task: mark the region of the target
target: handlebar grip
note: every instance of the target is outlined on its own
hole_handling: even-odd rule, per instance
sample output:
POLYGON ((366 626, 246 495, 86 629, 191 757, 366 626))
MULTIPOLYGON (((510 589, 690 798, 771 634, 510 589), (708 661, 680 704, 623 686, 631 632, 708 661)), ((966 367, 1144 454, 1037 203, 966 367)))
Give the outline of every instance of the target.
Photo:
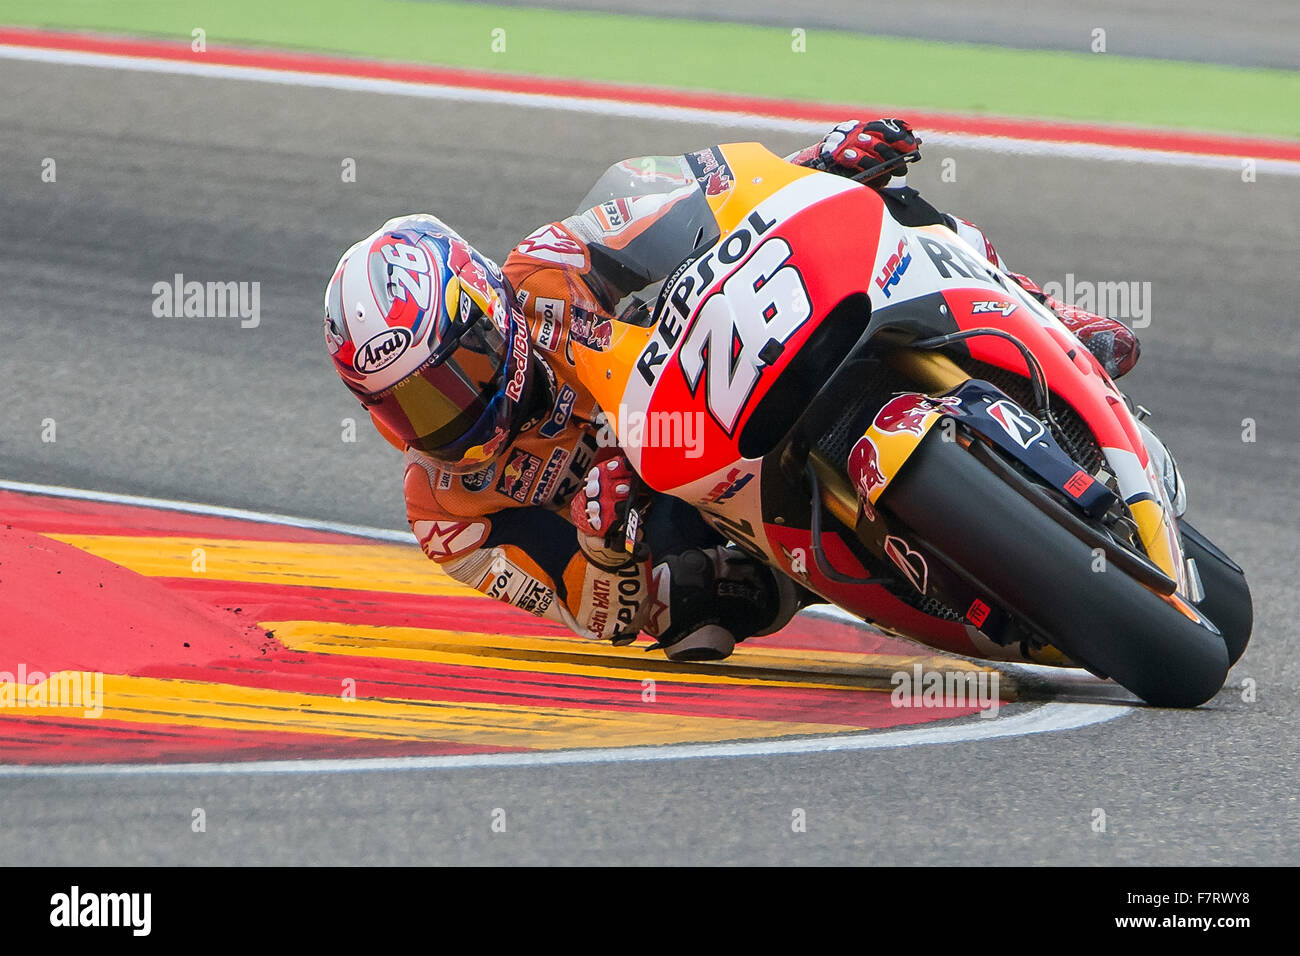
POLYGON ((897 166, 917 162, 920 158, 920 149, 915 149, 910 152, 890 160, 879 163, 852 176, 851 179, 856 182, 863 182, 872 179, 897 166))

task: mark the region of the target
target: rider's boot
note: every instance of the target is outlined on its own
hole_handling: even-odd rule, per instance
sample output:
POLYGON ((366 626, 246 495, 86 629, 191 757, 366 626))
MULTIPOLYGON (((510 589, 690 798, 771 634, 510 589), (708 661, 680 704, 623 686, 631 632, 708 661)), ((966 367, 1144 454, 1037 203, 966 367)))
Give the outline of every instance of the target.
POLYGON ((651 588, 652 605, 644 630, 657 638, 656 648, 662 648, 671 661, 699 661, 720 660, 730 656, 736 644, 748 638, 773 633, 786 625, 801 606, 810 602, 811 594, 797 587, 794 582, 736 548, 718 546, 706 549, 689 549, 666 559, 654 567, 651 588))

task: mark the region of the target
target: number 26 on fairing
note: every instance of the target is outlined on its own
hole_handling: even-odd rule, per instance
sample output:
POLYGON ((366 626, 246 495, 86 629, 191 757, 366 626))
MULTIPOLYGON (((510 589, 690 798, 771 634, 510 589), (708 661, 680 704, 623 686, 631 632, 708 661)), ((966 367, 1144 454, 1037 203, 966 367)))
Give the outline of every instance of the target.
POLYGON ((783 344, 812 316, 812 305, 799 269, 787 263, 793 251, 781 237, 768 239, 703 302, 679 352, 679 360, 688 386, 694 396, 702 377, 706 378, 706 401, 711 414, 729 435, 734 429, 759 380, 764 365, 758 353, 773 339, 783 344))

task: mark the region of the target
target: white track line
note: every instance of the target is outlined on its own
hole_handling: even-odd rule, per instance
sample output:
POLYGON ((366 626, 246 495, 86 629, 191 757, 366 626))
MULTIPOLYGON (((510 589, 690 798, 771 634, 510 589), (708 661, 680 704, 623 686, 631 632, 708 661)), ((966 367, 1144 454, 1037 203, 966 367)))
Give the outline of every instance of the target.
POLYGON ((915 745, 959 743, 1073 729, 1103 723, 1130 712, 1131 707, 1102 704, 1051 703, 1012 717, 976 718, 960 723, 871 733, 752 742, 572 750, 568 751, 395 758, 320 759, 216 763, 30 766, 0 765, 0 777, 112 775, 116 776, 143 775, 262 773, 349 773, 356 772, 465 769, 493 769, 583 764, 600 764, 689 759, 795 755, 896 748, 915 745))
POLYGON ((23 493, 133 506, 280 525, 301 529, 323 531, 403 543, 414 543, 415 539, 411 531, 379 528, 297 517, 281 514, 257 512, 234 508, 155 498, 4 480, 0 480, 0 489, 23 493))
MULTIPOLYGON (((0 777, 241 773, 329 773, 414 770, 476 769, 654 761, 696 758, 750 757, 883 749, 930 744, 958 743, 1074 729, 1107 722, 1130 712, 1133 708, 1125 705, 1054 702, 1011 717, 977 718, 935 726, 856 734, 729 743, 574 750, 570 751, 393 758, 365 758, 166 764, 78 765, 0 765, 0 777)), ((0 490, 228 518, 407 543, 414 541, 407 532, 179 501, 5 480, 0 480, 0 490)), ((841 611, 833 616, 856 622, 850 615, 841 611)))
MULTIPOLYGON (((653 105, 615 100, 481 89, 371 78, 216 64, 204 64, 154 58, 38 48, 0 44, 0 58, 37 62, 276 84, 563 111, 657 121, 685 122, 729 128, 820 134, 825 132, 826 122, 756 115, 743 112, 653 105)), ((925 133, 926 142, 935 145, 1003 153, 1192 168, 1240 171, 1245 157, 1219 156, 1093 144, 1035 140, 937 131, 925 133)), ((1256 172, 1300 177, 1300 162, 1259 158, 1254 161, 1256 172)))

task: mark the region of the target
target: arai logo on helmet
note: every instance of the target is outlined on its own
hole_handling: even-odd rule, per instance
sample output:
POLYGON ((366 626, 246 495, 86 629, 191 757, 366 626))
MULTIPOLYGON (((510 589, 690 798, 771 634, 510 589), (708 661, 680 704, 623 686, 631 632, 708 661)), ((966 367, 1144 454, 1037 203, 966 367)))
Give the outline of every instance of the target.
POLYGON ((405 353, 411 342, 411 332, 403 327, 395 327, 386 330, 371 338, 357 350, 354 360, 354 367, 359 373, 368 374, 382 370, 392 364, 405 353))

